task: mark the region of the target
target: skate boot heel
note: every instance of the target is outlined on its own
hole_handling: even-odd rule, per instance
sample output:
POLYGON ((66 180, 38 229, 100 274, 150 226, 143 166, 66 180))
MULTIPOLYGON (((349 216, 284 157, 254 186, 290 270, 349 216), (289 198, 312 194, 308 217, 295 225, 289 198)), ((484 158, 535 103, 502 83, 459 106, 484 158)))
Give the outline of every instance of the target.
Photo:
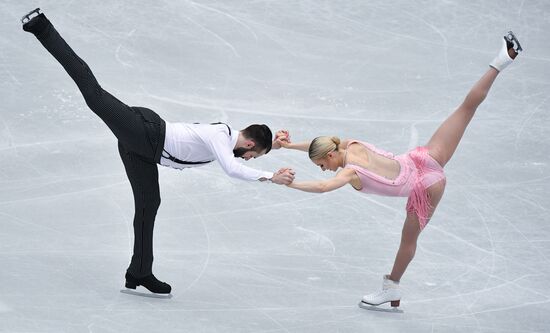
POLYGON ((383 279, 383 283, 382 290, 380 291, 365 295, 362 299, 360 304, 365 305, 378 306, 383 304, 390 303, 391 307, 394 308, 399 307, 400 303, 401 296, 401 292, 399 286, 399 282, 394 281, 390 279, 389 275, 384 275, 383 279))
POLYGON ((137 286, 143 286, 151 292, 157 294, 169 294, 171 291, 171 286, 164 282, 158 280, 152 273, 144 277, 136 278, 131 274, 127 272, 125 276, 126 281, 125 286, 130 289, 136 289, 137 286))
POLYGON ((137 285, 135 282, 127 281, 126 280, 125 287, 131 289, 136 289, 137 285))
POLYGON ((36 8, 25 15, 21 18, 21 23, 24 24, 28 22, 35 16, 32 15, 34 14, 36 14, 37 17, 40 13, 40 8, 36 8), (34 16, 32 17, 30 16, 34 16))

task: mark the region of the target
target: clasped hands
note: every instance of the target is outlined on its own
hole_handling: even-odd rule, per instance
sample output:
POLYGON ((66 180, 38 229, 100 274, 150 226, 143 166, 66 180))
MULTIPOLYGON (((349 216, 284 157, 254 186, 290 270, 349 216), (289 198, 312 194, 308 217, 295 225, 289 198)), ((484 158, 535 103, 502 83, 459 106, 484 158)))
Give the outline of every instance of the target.
MULTIPOLYGON (((282 168, 277 171, 272 178, 272 182, 282 185, 288 185, 294 181, 295 175, 295 171, 288 167, 286 168, 282 168)), ((290 142, 290 136, 288 130, 280 130, 276 132, 275 139, 273 140, 272 147, 274 149, 278 149, 282 147, 287 147, 290 142)))

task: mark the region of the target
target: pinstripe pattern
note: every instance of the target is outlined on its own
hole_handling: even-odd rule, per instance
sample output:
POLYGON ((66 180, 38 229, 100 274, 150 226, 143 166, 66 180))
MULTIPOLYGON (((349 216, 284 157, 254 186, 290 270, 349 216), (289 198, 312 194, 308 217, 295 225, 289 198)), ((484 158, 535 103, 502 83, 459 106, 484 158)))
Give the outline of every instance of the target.
POLYGON ((128 270, 136 279, 152 274, 153 250, 153 230, 156 214, 161 201, 159 188, 157 164, 163 149, 165 132, 165 123, 156 113, 149 109, 140 107, 131 107, 120 101, 102 88, 99 84, 88 66, 69 46, 43 14, 40 14, 24 26, 24 30, 31 32, 37 37, 42 44, 63 67, 77 85, 90 109, 101 118, 117 138, 120 156, 122 160, 133 191, 135 207, 134 224, 134 244, 133 255, 128 270))

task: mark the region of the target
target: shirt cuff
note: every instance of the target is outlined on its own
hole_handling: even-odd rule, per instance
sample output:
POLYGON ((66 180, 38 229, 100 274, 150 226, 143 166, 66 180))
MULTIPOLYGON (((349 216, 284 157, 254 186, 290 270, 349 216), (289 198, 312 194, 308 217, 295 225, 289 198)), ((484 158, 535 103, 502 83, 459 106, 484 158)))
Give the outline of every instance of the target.
POLYGON ((269 180, 273 179, 274 173, 270 172, 262 172, 261 177, 257 179, 259 180, 261 178, 265 178, 269 180))

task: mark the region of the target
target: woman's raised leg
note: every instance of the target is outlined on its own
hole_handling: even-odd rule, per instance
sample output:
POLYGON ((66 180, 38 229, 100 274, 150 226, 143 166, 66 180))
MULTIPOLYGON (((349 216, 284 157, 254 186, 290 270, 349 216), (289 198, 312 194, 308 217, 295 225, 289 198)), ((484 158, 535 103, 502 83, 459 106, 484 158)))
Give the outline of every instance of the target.
POLYGON ((483 75, 471 89, 463 102, 440 126, 433 135, 426 146, 431 156, 438 161, 442 167, 451 159, 469 123, 473 117, 476 110, 486 97, 500 71, 504 69, 517 55, 517 51, 521 51, 519 44, 513 45, 517 41, 511 32, 504 40, 503 48, 497 57, 491 62, 491 66, 487 72, 483 75))

